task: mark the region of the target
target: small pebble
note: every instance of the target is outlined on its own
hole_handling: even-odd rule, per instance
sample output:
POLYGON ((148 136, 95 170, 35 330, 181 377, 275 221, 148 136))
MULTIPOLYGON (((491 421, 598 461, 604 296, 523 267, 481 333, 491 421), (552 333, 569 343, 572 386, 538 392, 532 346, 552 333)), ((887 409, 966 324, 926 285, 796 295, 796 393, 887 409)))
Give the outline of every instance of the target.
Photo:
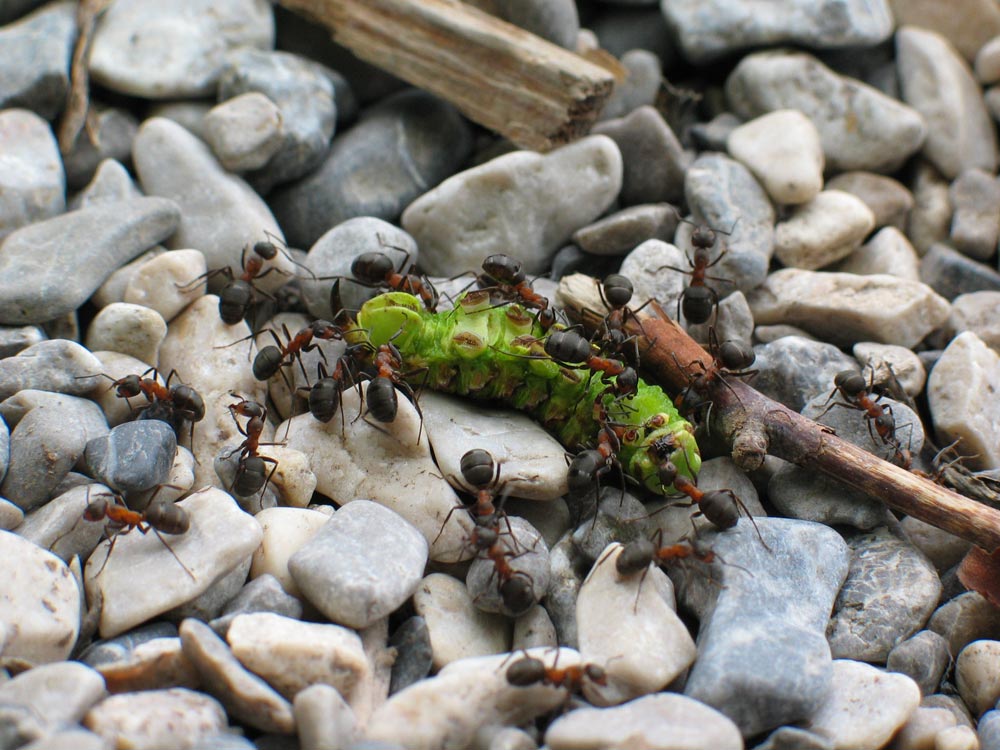
POLYGON ((357 728, 354 713, 336 688, 329 685, 320 683, 304 689, 297 694, 293 702, 294 717, 301 750, 331 750, 350 746, 356 734, 357 728))
POLYGON ((261 511, 255 517, 264 532, 261 543, 254 553, 250 576, 252 580, 263 575, 272 575, 287 593, 293 596, 302 597, 301 592, 288 568, 289 559, 307 543, 329 521, 329 517, 324 514, 304 508, 292 508, 276 507, 261 511))
POLYGON ((138 194, 130 175, 121 164, 128 161, 133 140, 138 127, 138 122, 131 112, 114 106, 100 110, 91 109, 96 142, 91 139, 89 128, 82 128, 70 152, 63 157, 68 186, 75 189, 84 188, 68 204, 73 207, 83 207, 95 200, 107 199, 114 194, 132 198, 138 194))
POLYGON ((0 702, 26 706, 52 724, 72 724, 80 721, 88 710, 107 695, 102 677, 94 670, 77 662, 66 661, 40 665, 0 684, 0 702))
POLYGON ((600 114, 601 119, 606 119, 626 116, 641 107, 654 105, 661 88, 662 73, 663 65, 656 53, 648 49, 630 49, 620 56, 620 62, 627 72, 624 81, 617 82, 600 114))
POLYGON ((579 22, 576 5, 572 0, 537 0, 525 2, 518 0, 497 0, 493 3, 495 15, 510 23, 520 27, 552 43, 568 49, 574 49, 579 31, 579 22))
POLYGON ((41 547, 50 551, 65 562, 69 562, 78 553, 84 560, 94 549, 104 535, 104 525, 100 523, 88 523, 83 518, 84 509, 91 503, 105 493, 110 497, 110 490, 102 485, 88 484, 73 487, 55 496, 43 505, 26 515, 23 523, 16 527, 17 534, 41 547))
POLYGON ((994 175, 973 167, 964 171, 954 180, 950 188, 951 201, 954 209, 949 240, 952 246, 968 256, 981 261, 987 261, 996 253, 998 237, 1000 237, 1000 185, 994 175))
POLYGON ((894 227, 902 232, 906 229, 907 221, 914 204, 914 196, 905 186, 893 178, 867 171, 850 171, 839 174, 827 181, 825 188, 850 193, 861 199, 872 211, 875 217, 875 228, 894 227))
POLYGON ((915 250, 903 233, 894 227, 885 227, 877 232, 867 241, 834 266, 833 270, 848 273, 865 275, 886 274, 910 281, 920 281, 920 262, 915 250))
POLYGON ((835 375, 842 370, 856 368, 856 361, 846 355, 833 345, 793 335, 781 337, 772 342, 755 347, 756 359, 754 366, 760 373, 753 379, 753 387, 773 399, 796 411, 801 411, 807 402, 821 394, 827 395, 831 392, 835 375))
POLYGON ((277 153, 283 143, 282 114, 277 105, 262 93, 252 91, 235 96, 215 106, 206 114, 202 124, 205 139, 222 165, 230 172, 239 172, 262 168, 277 153))
POLYGON ((754 750, 833 750, 833 742, 824 736, 795 726, 784 726, 773 731, 765 741, 755 747, 754 750))
POLYGON ((862 492, 850 488, 833 478, 790 463, 783 463, 770 477, 767 488, 768 496, 778 512, 793 518, 832 525, 846 525, 864 531, 869 531, 885 523, 885 508, 882 503, 862 492))
POLYGON ((939 732, 955 726, 955 718, 949 711, 939 708, 918 707, 911 715, 905 724, 895 736, 891 744, 892 750, 921 750, 925 748, 929 750, 944 750, 935 747, 935 738, 939 732))
POLYGON ((595 499, 593 493, 589 493, 585 501, 589 504, 584 512, 590 516, 573 531, 573 540, 578 551, 591 562, 601 557, 609 544, 616 541, 625 544, 635 540, 648 537, 655 527, 652 519, 648 519, 648 511, 639 499, 630 493, 616 487, 601 487, 595 510, 592 505, 595 499))
POLYGON ((556 648, 559 646, 557 634, 553 623, 545 608, 541 604, 537 604, 515 620, 512 641, 512 651, 540 647, 556 648))
POLYGON ((775 255, 785 266, 809 270, 819 269, 851 254, 874 227, 874 214, 861 200, 850 194, 834 190, 826 190, 794 209, 788 218, 778 224, 775 229, 775 255))
POLYGON ((168 323, 189 304, 205 293, 204 284, 191 284, 207 271, 205 256, 198 250, 176 250, 163 253, 143 264, 132 274, 124 289, 123 298, 124 303, 147 307, 157 312, 168 323))
POLYGON ((5 359, 14 356, 25 349, 46 339, 46 334, 38 326, 0 326, 0 359, 5 359))
POLYGON ((47 735, 25 745, 20 746, 25 750, 107 750, 109 743, 95 733, 82 729, 64 729, 47 735))
POLYGON ((513 617, 523 614, 540 599, 544 597, 549 587, 550 562, 547 547, 539 532, 521 517, 508 517, 506 523, 509 533, 502 533, 497 542, 505 552, 511 555, 507 558, 512 580, 519 580, 528 584, 525 594, 510 597, 503 595, 506 580, 501 577, 494 561, 481 551, 473 561, 466 576, 466 585, 476 607, 486 612, 497 612, 513 617))
MULTIPOLYGON (((0 100, 0 109, 9 110, 20 107, 31 110, 43 118, 53 120, 64 107, 69 81, 69 62, 71 58, 76 30, 73 9, 69 4, 51 4, 0 28, 0 100)), ((17 5, 21 5, 20 12, 30 9, 31 3, 12 4, 18 16, 17 5)), ((4 13, 0 24, 6 24, 10 14, 4 13)), ((8 152, 9 157, 16 153, 8 152)))
POLYGON ((275 577, 267 573, 247 582, 240 590, 238 594, 226 603, 220 615, 209 623, 218 635, 225 637, 232 620, 241 615, 262 612, 280 615, 293 619, 302 619, 303 606, 300 600, 286 592, 275 577))
POLYGON ((396 650, 396 658, 392 665, 391 680, 389 691, 391 695, 427 677, 433 666, 433 652, 426 620, 417 614, 406 619, 393 633, 387 644, 396 650))
POLYGON ((914 195, 914 204, 907 223, 906 232, 920 255, 924 255, 934 243, 941 242, 947 238, 950 228, 952 211, 949 192, 950 183, 944 179, 935 167, 923 158, 916 162, 911 188, 914 195))
POLYGON ((920 266, 920 279, 946 299, 951 300, 960 295, 980 291, 1000 291, 1000 273, 988 266, 959 253, 944 244, 937 243, 932 245, 922 259, 920 266))
POLYGON ((992 291, 982 291, 958 296, 952 302, 951 316, 949 320, 949 327, 957 333, 971 331, 995 351, 1000 352, 1000 292, 992 291))
POLYGON ((96 479, 119 491, 130 492, 150 489, 166 481, 173 463, 176 450, 176 435, 167 423, 156 420, 141 420, 123 424, 114 428, 106 435, 95 438, 87 443, 85 458, 88 468, 96 479))
POLYGON ((972 545, 971 543, 912 516, 908 516, 901 521, 901 526, 910 542, 919 549, 932 563, 941 574, 959 564, 972 545))
MULTIPOLYGON (((4 169, 0 181, 0 241, 21 227, 59 215, 65 211, 65 178, 59 159, 58 146, 47 122, 32 112, 22 109, 4 108, 0 113, 0 150, 5 154, 4 169)), ((10 97, 2 82, 9 79, 0 69, 0 107, 16 107, 16 102, 3 102, 10 97)), ((7 58, 9 43, 5 44, 5 31, 0 28, 0 56, 7 61, 19 58, 7 58)), ((57 17, 49 13, 50 23, 57 17)), ((22 55, 20 65, 26 64, 22 55)))
POLYGON ((977 640, 964 647, 957 657, 955 668, 955 679, 959 693, 974 716, 979 716, 987 710, 994 707, 1000 697, 1000 641, 992 640, 977 640))
POLYGON ((975 640, 992 638, 1000 629, 1000 609, 976 592, 965 592, 942 604, 934 613, 927 624, 927 628, 947 638, 950 654, 956 655, 967 645, 975 640))
POLYGON ((26 389, 36 389, 74 395, 85 395, 93 391, 100 381, 96 378, 100 372, 101 362, 80 344, 63 339, 41 341, 18 352, 16 356, 9 356, 0 360, 0 400, 5 400, 26 389))
POLYGON ((104 679, 109 691, 116 694, 140 691, 168 689, 178 687, 195 689, 201 686, 201 679, 192 662, 183 652, 180 638, 175 636, 157 638, 141 643, 118 660, 95 667, 104 679))
POLYGON ((103 738, 111 747, 128 747, 137 750, 153 750, 164 747, 186 750, 199 747, 202 738, 224 730, 227 726, 227 716, 221 704, 210 696, 184 688, 127 693, 109 697, 90 710, 84 718, 83 725, 103 738))
MULTIPOLYGON (((91 180, 74 196, 69 205, 71 209, 87 208, 106 203, 112 203, 141 197, 142 194, 126 167, 114 159, 105 159, 96 166, 91 180)), ((131 152, 131 141, 137 126, 133 123, 131 135, 121 157, 123 160, 127 160, 131 152)))
POLYGON ((679 216, 675 208, 669 203, 636 205, 602 218, 597 221, 574 232, 571 239, 582 251, 597 255, 623 255, 649 239, 657 239, 667 241, 673 238, 678 222, 679 216))

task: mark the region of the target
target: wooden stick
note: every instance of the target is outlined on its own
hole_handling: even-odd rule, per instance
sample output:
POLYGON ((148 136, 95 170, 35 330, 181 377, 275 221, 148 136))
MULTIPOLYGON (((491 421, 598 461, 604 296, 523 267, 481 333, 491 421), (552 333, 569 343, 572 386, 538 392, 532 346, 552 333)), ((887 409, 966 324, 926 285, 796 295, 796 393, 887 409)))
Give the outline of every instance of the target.
POLYGON ((605 69, 521 29, 456 0, 279 0, 280 4, 318 22, 333 32, 334 39, 359 57, 454 104, 468 118, 503 135, 520 147, 544 151, 562 145, 588 133, 612 89, 615 77, 605 69))
MULTIPOLYGON (((768 398, 740 380, 732 377, 713 383, 705 394, 711 401, 712 434, 721 435, 731 449, 733 459, 742 469, 751 470, 760 467, 767 453, 818 471, 884 502, 888 506, 926 522, 990 551, 1000 548, 1000 511, 972 500, 888 462, 832 434, 829 429, 768 398)), ((665 316, 642 315, 642 327, 630 320, 627 324, 628 333, 637 337, 643 370, 655 375, 662 386, 676 394, 688 386, 691 374, 713 366, 713 358, 676 323, 665 316)), ((578 274, 562 279, 559 289, 560 300, 590 329, 597 328, 604 310, 594 278, 578 274)))

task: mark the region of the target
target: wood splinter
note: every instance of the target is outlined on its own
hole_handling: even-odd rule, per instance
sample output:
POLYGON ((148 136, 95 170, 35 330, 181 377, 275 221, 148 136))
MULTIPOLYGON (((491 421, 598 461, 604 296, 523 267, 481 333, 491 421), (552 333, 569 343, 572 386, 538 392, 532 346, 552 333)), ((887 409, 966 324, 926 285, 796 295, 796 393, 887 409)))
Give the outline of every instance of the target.
MULTIPOLYGON (((737 465, 746 470, 758 469, 767 454, 813 469, 884 502, 888 506, 962 538, 990 552, 1000 548, 1000 510, 974 501, 882 459, 834 435, 825 427, 768 398, 737 378, 727 378, 725 384, 716 381, 706 394, 711 401, 712 432, 726 442, 737 465)), ((653 375, 666 390, 677 394, 689 385, 691 363, 700 362, 707 368, 712 365, 712 357, 675 322, 664 317, 640 314, 642 327, 631 318, 626 324, 627 331, 637 339, 643 370, 653 375)), ((594 278, 578 274, 562 279, 559 289, 559 300, 591 331, 601 323, 604 308, 594 278)))

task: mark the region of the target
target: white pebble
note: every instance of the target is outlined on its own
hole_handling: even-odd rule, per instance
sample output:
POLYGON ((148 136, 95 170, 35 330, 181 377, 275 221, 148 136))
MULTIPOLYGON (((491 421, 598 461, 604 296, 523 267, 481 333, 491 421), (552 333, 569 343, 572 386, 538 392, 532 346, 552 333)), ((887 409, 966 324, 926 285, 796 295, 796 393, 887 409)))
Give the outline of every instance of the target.
POLYGON ((100 350, 109 350, 123 353, 145 362, 157 363, 159 349, 167 333, 167 324, 158 312, 147 307, 122 302, 111 304, 101 310, 91 323, 87 332, 86 345, 91 351, 100 350))
POLYGON ((89 711, 82 722, 84 726, 104 738, 110 747, 140 750, 156 750, 160 748, 196 748, 201 740, 224 731, 227 726, 226 714, 222 706, 210 696, 184 688, 174 688, 167 690, 160 690, 126 693, 109 697, 89 711))
POLYGON ((273 575, 287 593, 301 598, 301 593, 288 569, 288 560, 296 552, 330 519, 327 515, 316 511, 303 508, 276 507, 263 510, 256 514, 255 518, 261 526, 263 533, 262 541, 254 553, 250 574, 251 580, 266 574, 273 575))
POLYGON ((994 707, 1000 697, 1000 640, 977 640, 968 645, 959 653, 956 663, 956 682, 960 695, 975 717, 994 707))
POLYGON ((907 237, 895 227, 884 227, 834 268, 839 272, 868 275, 877 274, 887 274, 912 281, 920 281, 919 270, 919 257, 907 237))
POLYGON ((789 216, 775 227, 775 255, 785 266, 809 270, 814 270, 826 266, 851 254, 875 226, 875 216, 866 204, 854 195, 836 190, 827 190, 817 194, 812 200, 796 207, 789 216))
POLYGON ((166 252, 153 258, 139 267, 131 276, 126 285, 123 295, 123 302, 148 307, 158 312, 168 323, 189 304, 206 293, 205 282, 197 283, 198 277, 206 273, 207 268, 204 255, 198 250, 182 249, 166 252))

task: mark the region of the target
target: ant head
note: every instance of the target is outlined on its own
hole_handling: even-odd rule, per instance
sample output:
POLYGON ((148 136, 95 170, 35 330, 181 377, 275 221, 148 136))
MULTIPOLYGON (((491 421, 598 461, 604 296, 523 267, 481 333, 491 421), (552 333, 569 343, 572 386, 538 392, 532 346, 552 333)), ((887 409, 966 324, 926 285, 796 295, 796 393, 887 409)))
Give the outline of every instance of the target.
POLYGON ((658 467, 658 478, 661 484, 665 487, 672 485, 676 479, 678 474, 678 470, 675 464, 670 461, 666 461, 658 467))
POLYGON ((112 504, 113 496, 106 494, 101 494, 92 499, 88 498, 88 503, 84 510, 83 517, 86 521, 93 522, 97 522, 106 518, 108 506, 112 504))
POLYGON ((607 679, 607 675, 604 668, 595 664, 586 664, 584 667, 584 674, 594 683, 600 685, 606 685, 607 679))
POLYGON ((135 374, 131 374, 113 382, 112 387, 115 388, 117 396, 125 398, 129 398, 139 395, 141 391, 141 379, 139 375, 135 374))
POLYGON ((624 547, 615 562, 617 572, 622 576, 627 576, 642 571, 652 562, 655 551, 653 543, 646 539, 638 539, 630 542, 624 547))
POLYGON ((712 248, 716 242, 717 236, 715 230, 705 225, 696 225, 691 235, 690 240, 693 246, 698 250, 707 250, 712 248))
POLYGON ((484 489, 492 483, 499 472, 499 468, 496 464, 495 460, 489 452, 483 449, 473 449, 462 455, 460 462, 460 470, 463 477, 468 484, 478 489, 484 489))
POLYGON ((634 290, 632 282, 626 276, 619 274, 609 274, 602 282, 603 290, 606 300, 610 307, 618 309, 624 307, 631 300, 634 290))
POLYGON ((597 449, 588 449, 577 454, 572 460, 568 469, 568 487, 573 492, 585 492, 593 485, 598 470, 604 463, 604 456, 597 449))

